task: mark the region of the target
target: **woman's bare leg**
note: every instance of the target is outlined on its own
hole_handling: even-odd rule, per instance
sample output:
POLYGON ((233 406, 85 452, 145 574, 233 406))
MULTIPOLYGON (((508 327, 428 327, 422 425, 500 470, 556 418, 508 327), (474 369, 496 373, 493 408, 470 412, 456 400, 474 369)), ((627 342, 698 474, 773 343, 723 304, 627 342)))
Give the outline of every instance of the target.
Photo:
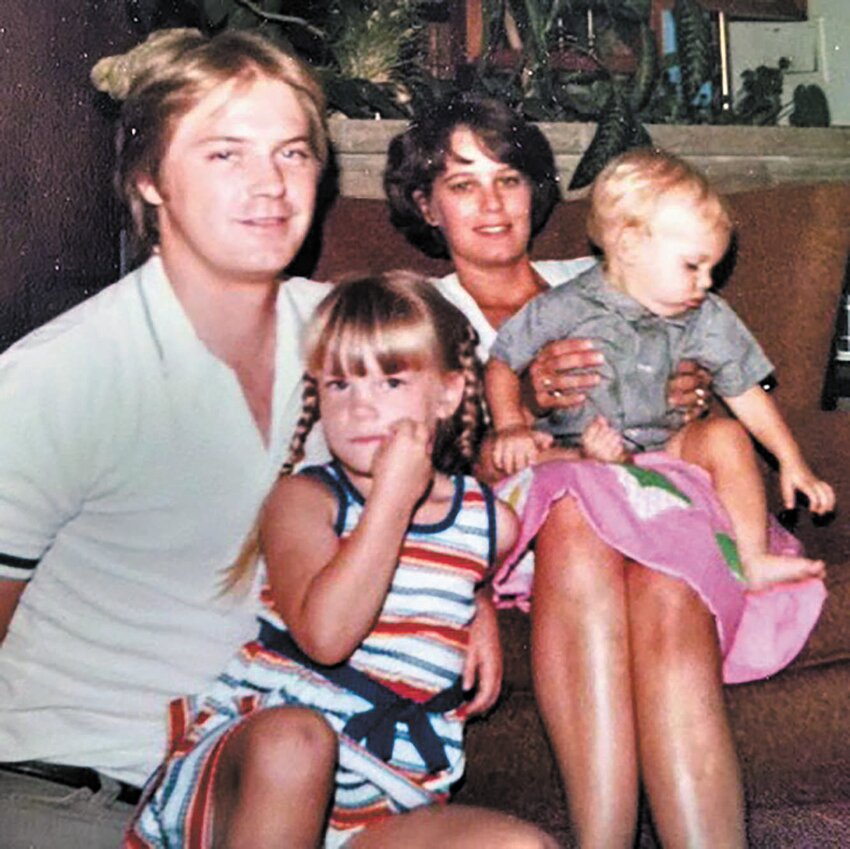
POLYGON ((712 847, 745 848, 744 801, 739 766, 722 693, 721 662, 714 619, 697 595, 685 583, 648 568, 630 564, 627 570, 631 651, 641 771, 657 830, 665 848, 708 849, 712 847))
POLYGON ((557 849, 557 842, 535 827, 511 816, 483 809, 458 805, 431 807, 402 815, 394 816, 358 835, 346 846, 352 849, 435 849, 557 849))
POLYGON ((327 811, 332 793, 338 745, 336 735, 319 714, 302 708, 269 708, 250 716, 237 727, 223 747, 216 772, 214 792, 214 830, 213 845, 216 849, 312 849, 321 845, 327 811))
POLYGON ((675 453, 686 461, 701 466, 709 473, 719 498, 728 512, 731 519, 747 583, 756 590, 777 582, 790 581, 823 576, 825 569, 823 561, 800 557, 770 554, 768 546, 767 511, 764 482, 758 466, 755 450, 748 433, 735 419, 719 419, 691 422, 675 439, 675 453))
POLYGON ((571 498, 556 503, 537 538, 532 616, 532 667, 538 705, 559 765, 574 830, 582 847, 632 847, 637 820, 638 772, 623 559, 598 539, 571 498))

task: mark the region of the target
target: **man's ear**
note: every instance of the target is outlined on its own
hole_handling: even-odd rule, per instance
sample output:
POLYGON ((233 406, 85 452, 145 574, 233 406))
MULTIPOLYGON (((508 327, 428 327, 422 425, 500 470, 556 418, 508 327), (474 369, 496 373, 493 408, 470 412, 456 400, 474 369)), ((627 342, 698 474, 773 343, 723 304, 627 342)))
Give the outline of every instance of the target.
POLYGON ((163 198, 159 191, 153 178, 149 175, 145 174, 137 179, 136 186, 144 201, 153 206, 161 206, 163 202, 163 198))
POLYGON ((439 223, 432 213, 430 202, 428 198, 422 190, 416 190, 412 196, 414 201, 418 207, 424 219, 429 226, 435 227, 439 226, 439 223))
POLYGON ((454 371, 444 376, 443 381, 443 394, 438 404, 438 415, 440 419, 448 419, 452 417, 460 406, 463 396, 466 382, 463 372, 454 371))

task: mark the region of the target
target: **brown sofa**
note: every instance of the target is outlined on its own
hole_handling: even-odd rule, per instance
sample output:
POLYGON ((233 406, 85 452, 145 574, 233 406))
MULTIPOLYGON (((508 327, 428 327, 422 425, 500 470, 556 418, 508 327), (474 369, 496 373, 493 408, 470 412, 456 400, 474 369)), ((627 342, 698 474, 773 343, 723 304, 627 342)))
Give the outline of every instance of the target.
MULTIPOLYGON (((727 688, 728 705, 742 763, 749 807, 751 846, 769 849, 850 846, 850 529, 846 517, 850 504, 850 412, 820 410, 821 394, 850 247, 850 184, 821 184, 750 191, 730 196, 737 227, 737 248, 724 294, 754 331, 776 365, 778 384, 775 395, 814 467, 837 487, 838 512, 831 524, 818 526, 801 514, 796 528, 811 553, 827 560, 829 596, 821 619, 805 649, 789 668, 767 681, 727 688)), ((469 731, 469 767, 458 799, 511 811, 540 823, 567 846, 572 845, 557 775, 535 710, 528 661, 529 630, 526 616, 515 612, 500 613, 506 656, 505 684, 500 704, 488 719, 473 723, 469 731)), ((345 273, 408 267, 430 273, 445 273, 448 264, 424 258, 392 229, 381 201, 339 199, 325 221, 315 278, 333 279, 345 273)), ((586 204, 575 202, 561 204, 533 247, 536 258, 575 257, 588 252, 583 227, 586 204)), ((644 821, 639 842, 643 846, 655 846, 649 823, 644 821)), ((775 475, 768 471, 769 484, 775 501, 775 475)))

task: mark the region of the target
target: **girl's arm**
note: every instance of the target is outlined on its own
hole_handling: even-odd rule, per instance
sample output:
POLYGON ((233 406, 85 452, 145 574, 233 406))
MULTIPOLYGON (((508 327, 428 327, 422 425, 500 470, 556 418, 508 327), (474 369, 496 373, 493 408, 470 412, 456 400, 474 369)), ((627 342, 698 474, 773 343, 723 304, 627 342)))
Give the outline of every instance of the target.
MULTIPOLYGON (((476 617, 471 626, 468 652, 463 674, 463 686, 466 691, 476 690, 474 697, 465 707, 467 715, 472 716, 486 712, 496 703, 501 690, 503 671, 503 657, 496 612, 492 599, 492 591, 488 584, 479 588, 476 594, 476 617)), ((503 502, 497 500, 495 504, 497 533, 496 546, 497 563, 501 561, 513 547, 519 532, 519 521, 513 510, 503 502)))
POLYGON ((832 510, 835 502, 834 493, 829 484, 817 478, 807 464, 797 443, 774 401, 760 386, 755 386, 738 396, 724 399, 731 410, 752 435, 769 451, 775 456, 780 465, 780 485, 784 506, 789 509, 794 507, 796 490, 802 492, 808 498, 811 510, 819 515, 832 510))
POLYGON ((321 482, 305 477, 281 478, 269 499, 261 522, 261 535, 274 603, 300 647, 316 661, 328 665, 345 661, 368 635, 382 607, 395 572, 402 543, 416 503, 425 490, 433 472, 429 453, 428 434, 423 426, 407 421, 398 423, 392 435, 379 450, 374 460, 371 489, 358 525, 345 540, 339 540, 333 529, 337 506, 335 498, 321 482))

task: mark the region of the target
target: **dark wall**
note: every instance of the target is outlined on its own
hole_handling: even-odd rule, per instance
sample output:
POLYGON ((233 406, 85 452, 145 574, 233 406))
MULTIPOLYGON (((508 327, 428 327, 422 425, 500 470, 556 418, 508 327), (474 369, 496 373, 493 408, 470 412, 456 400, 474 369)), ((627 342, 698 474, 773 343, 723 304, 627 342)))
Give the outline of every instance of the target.
POLYGON ((112 125, 102 96, 93 90, 88 79, 90 68, 99 57, 122 51, 142 37, 133 30, 123 0, 51 0, 45 4, 27 0, 2 0, 0 11, 0 348, 114 279, 118 266, 118 208, 112 192, 112 125))

